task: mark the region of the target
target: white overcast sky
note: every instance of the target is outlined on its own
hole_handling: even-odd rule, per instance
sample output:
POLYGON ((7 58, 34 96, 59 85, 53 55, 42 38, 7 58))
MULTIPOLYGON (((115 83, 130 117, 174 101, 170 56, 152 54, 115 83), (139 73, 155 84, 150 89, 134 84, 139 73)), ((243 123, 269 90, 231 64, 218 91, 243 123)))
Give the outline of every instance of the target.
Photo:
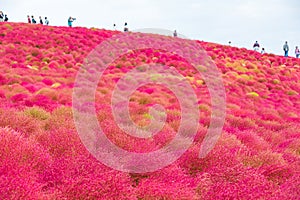
POLYGON ((171 30, 176 30, 180 33, 190 38, 223 44, 228 44, 228 41, 232 41, 232 45, 252 49, 253 43, 257 40, 269 52, 283 55, 282 48, 284 42, 288 41, 291 49, 290 55, 294 56, 294 52, 295 46, 300 46, 300 0, 0 0, 0 9, 7 13, 10 21, 17 22, 27 22, 26 15, 34 15, 36 19, 40 16, 49 18, 51 25, 63 26, 67 26, 67 18, 70 16, 78 18, 74 25, 75 26, 95 27, 99 28, 112 29, 114 23, 117 24, 118 29, 122 30, 124 22, 128 22, 129 30, 148 28, 159 28, 171 30))

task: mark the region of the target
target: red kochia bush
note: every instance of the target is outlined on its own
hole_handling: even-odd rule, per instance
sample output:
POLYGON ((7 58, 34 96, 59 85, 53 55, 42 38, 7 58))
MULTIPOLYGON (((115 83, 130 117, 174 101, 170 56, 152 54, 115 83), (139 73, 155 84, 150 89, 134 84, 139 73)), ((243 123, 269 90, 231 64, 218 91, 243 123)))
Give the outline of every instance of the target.
POLYGON ((40 133, 41 132, 41 128, 39 123, 40 122, 22 113, 18 112, 14 109, 0 109, 0 127, 8 127, 12 128, 17 131, 25 137, 34 137, 40 133))
POLYGON ((65 157, 61 159, 56 160, 53 164, 49 170, 46 170, 45 174, 49 173, 47 183, 50 185, 46 186, 50 189, 58 192, 57 198, 64 199, 106 199, 110 200, 117 199, 124 199, 135 200, 136 196, 135 189, 131 186, 131 182, 130 178, 128 174, 115 171, 104 166, 98 162, 94 159, 86 155, 81 156, 71 157, 65 157))
POLYGON ((51 162, 51 158, 47 152, 35 141, 31 139, 23 137, 20 133, 8 128, 0 128, 0 195, 0 199, 38 199, 43 197, 42 189, 43 185, 40 178, 44 171, 51 162))
POLYGON ((5 93, 4 91, 0 90, 0 98, 6 98, 5 93))
POLYGON ((1 74, 0 75, 0 85, 3 85, 7 83, 7 81, 6 77, 1 74))
POLYGON ((137 175, 132 174, 133 184, 138 188, 138 192, 137 197, 140 199, 197 199, 197 195, 195 189, 199 180, 195 177, 190 176, 182 171, 179 167, 175 166, 171 166, 151 174, 137 175))

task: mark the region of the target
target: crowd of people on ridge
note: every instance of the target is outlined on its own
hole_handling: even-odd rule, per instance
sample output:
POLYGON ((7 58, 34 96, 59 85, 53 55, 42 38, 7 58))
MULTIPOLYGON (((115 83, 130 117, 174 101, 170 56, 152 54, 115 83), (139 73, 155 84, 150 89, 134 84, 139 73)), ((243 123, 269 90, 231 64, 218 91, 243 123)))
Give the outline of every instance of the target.
MULTIPOLYGON (((32 14, 31 18, 28 14, 27 17, 28 23, 37 24, 37 22, 32 14)), ((43 20, 41 16, 39 16, 39 24, 44 25, 42 24, 49 25, 49 21, 47 17, 45 17, 45 21, 43 23, 43 20)))
POLYGON ((7 22, 8 20, 7 14, 4 14, 1 10, 0 13, 0 22, 7 22))
MULTIPOLYGON (((28 23, 32 24, 36 24, 38 23, 42 25, 44 25, 44 24, 48 26, 50 22, 49 21, 47 17, 44 18, 44 22, 41 16, 39 16, 39 22, 36 21, 33 15, 31 17, 28 15, 27 14, 27 19, 28 23)), ((260 52, 260 44, 256 41, 253 46, 254 51, 259 52, 262 54, 266 53, 265 48, 262 48, 260 52)), ((284 56, 287 57, 289 56, 289 46, 287 40, 283 46, 284 56)), ((0 11, 0 22, 8 22, 9 18, 8 20, 7 14, 4 14, 3 11, 0 11)), ((68 26, 71 27, 73 26, 73 22, 77 19, 70 16, 68 19, 68 26)), ((299 58, 300 56, 300 50, 297 45, 295 48, 295 52, 296 58, 299 58)), ((129 31, 128 24, 129 23, 125 22, 123 31, 126 32, 128 32, 129 31)), ((173 37, 178 37, 178 36, 176 29, 173 33, 173 37)), ((116 24, 113 24, 113 29, 116 30, 116 24)), ((231 41, 229 41, 229 45, 231 45, 231 41)))
MULTIPOLYGON (((287 41, 286 41, 283 46, 284 56, 287 57, 289 56, 289 49, 290 51, 289 46, 287 41)), ((258 41, 256 41, 253 46, 254 50, 255 51, 259 52, 260 48, 260 43, 259 45, 258 41)), ((298 46, 295 47, 295 52, 296 58, 299 58, 300 56, 300 48, 299 50, 298 46)), ((262 54, 266 53, 264 48, 262 48, 261 53, 262 54)))

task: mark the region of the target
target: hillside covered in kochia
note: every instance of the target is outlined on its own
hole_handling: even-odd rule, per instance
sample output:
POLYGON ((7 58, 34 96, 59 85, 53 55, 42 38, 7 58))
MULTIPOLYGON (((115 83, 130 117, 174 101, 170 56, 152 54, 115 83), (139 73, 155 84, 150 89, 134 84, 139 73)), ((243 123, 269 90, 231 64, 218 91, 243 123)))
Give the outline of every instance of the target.
MULTIPOLYGON (((221 71, 226 93, 226 120, 221 137, 215 147, 205 159, 198 158, 199 149, 210 123, 211 107, 211 99, 205 82, 199 73, 184 59, 177 55, 152 49, 132 51, 114 61, 104 74, 98 85, 96 93, 96 108, 98 121, 108 138, 121 148, 134 152, 151 152, 162 147, 174 138, 180 124, 181 114, 179 102, 171 91, 159 85, 150 84, 138 89, 130 98, 130 114, 133 121, 140 126, 146 126, 153 119, 148 109, 155 104, 160 104, 166 109, 167 122, 160 133, 148 139, 138 139, 124 133, 116 124, 111 109, 111 97, 115 86, 120 79, 134 68, 143 64, 158 63, 176 68, 192 86, 199 100, 200 117, 198 133, 192 146, 181 158, 171 165, 154 173, 136 174, 119 172, 107 167, 97 160, 89 153, 81 142, 74 124, 72 109, 72 95, 76 74, 91 51, 102 42, 120 32, 95 29, 58 27, 0 22, 0 199, 228 199, 297 199, 300 195, 300 59, 264 54, 228 46, 198 41, 221 71)), ((159 40, 167 40, 166 36, 155 36, 159 40)))

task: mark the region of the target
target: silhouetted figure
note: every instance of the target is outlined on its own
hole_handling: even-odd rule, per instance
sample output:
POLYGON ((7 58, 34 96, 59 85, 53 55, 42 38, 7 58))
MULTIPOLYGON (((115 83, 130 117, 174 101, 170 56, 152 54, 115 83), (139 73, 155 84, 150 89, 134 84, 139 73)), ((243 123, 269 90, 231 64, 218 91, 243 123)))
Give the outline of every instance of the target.
POLYGON ((41 15, 39 18, 40 24, 44 25, 43 24, 43 21, 41 15))
POLYGON ((34 24, 36 24, 36 19, 35 21, 34 16, 31 16, 31 22, 34 24))
POLYGON ((48 27, 49 24, 49 21, 47 17, 45 17, 45 23, 48 27))
POLYGON ((296 58, 299 58, 300 54, 300 51, 297 45, 295 51, 296 58))
POLYGON ((29 15, 27 15, 28 23, 31 23, 31 19, 29 15))
POLYGON ((4 15, 2 11, 0 11, 0 22, 3 22, 4 20, 4 15))
POLYGON ((175 37, 179 36, 178 35, 176 30, 174 30, 173 35, 175 37))
POLYGON ((253 46, 254 50, 258 52, 260 47, 259 43, 257 42, 259 41, 256 41, 253 46))
POLYGON ((128 32, 129 30, 127 26, 128 26, 127 22, 125 22, 124 28, 124 32, 128 32))
POLYGON ((8 19, 7 15, 5 15, 4 20, 6 22, 8 22, 9 19, 8 19))
POLYGON ((261 54, 265 54, 265 48, 262 48, 261 54))
POLYGON ((113 29, 116 30, 116 24, 113 24, 113 29))
POLYGON ((73 26, 73 22, 77 19, 75 18, 69 17, 68 22, 68 26, 71 27, 73 26))
POLYGON ((284 56, 287 57, 288 57, 289 48, 288 43, 287 41, 286 41, 283 47, 284 52, 284 56))

